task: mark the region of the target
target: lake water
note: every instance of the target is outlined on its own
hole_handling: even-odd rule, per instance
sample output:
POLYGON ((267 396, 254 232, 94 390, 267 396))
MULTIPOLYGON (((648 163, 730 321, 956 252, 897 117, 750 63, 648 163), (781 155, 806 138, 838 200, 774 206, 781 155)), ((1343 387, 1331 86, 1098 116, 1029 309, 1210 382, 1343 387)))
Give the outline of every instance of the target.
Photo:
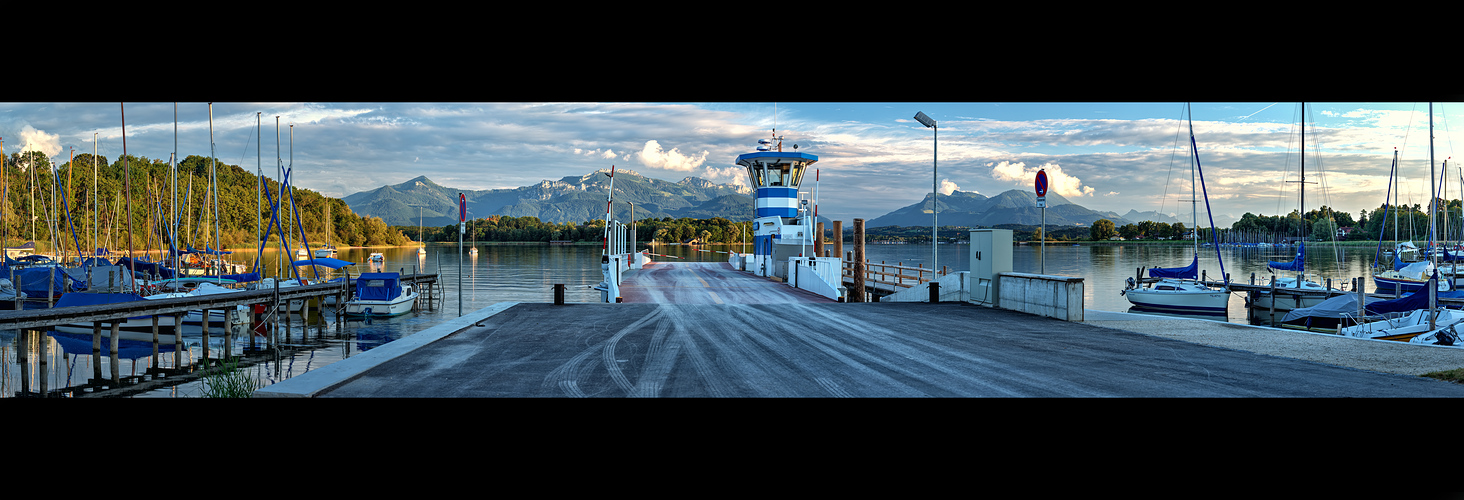
MULTIPOLYGON (((553 302, 553 284, 566 284, 566 302, 598 302, 600 294, 591 287, 602 280, 599 265, 600 246, 478 245, 479 255, 473 258, 464 250, 460 261, 458 244, 429 245, 425 257, 418 257, 416 248, 342 249, 337 258, 365 263, 370 252, 381 251, 386 257, 385 271, 439 273, 441 298, 434 308, 387 319, 336 322, 331 314, 313 315, 308 323, 293 315, 289 348, 246 369, 262 386, 313 370, 430 327, 441 322, 499 302, 553 302)), ((1086 308, 1113 311, 1129 311, 1130 305, 1119 292, 1140 267, 1173 267, 1187 265, 1195 254, 1189 246, 1082 246, 1051 244, 1013 247, 1013 271, 1084 277, 1086 308)), ((46 374, 39 373, 38 339, 30 341, 27 365, 18 363, 19 342, 15 331, 0 332, 0 355, 5 367, 0 374, 0 398, 16 396, 22 389, 22 373, 27 373, 29 394, 37 393, 41 375, 51 390, 84 383, 95 370, 90 354, 67 354, 48 336, 46 374)), ((1308 249, 1308 270, 1339 284, 1367 273, 1373 261, 1372 247, 1335 248, 1320 244, 1308 249)), ((1294 250, 1223 248, 1220 253, 1234 282, 1247 282, 1253 272, 1259 281, 1268 277, 1267 260, 1291 261, 1294 250)), ((869 261, 928 267, 932 256, 930 245, 868 245, 865 250, 869 261)), ((650 251, 661 261, 726 261, 728 250, 741 251, 742 246, 655 246, 650 251)), ((939 245, 938 265, 954 270, 969 270, 969 245, 939 245)), ((202 385, 195 381, 136 394, 137 398, 182 398, 202 396, 202 385)), ((1243 295, 1233 293, 1228 317, 1214 319, 1242 323, 1248 322, 1243 295)), ((143 373, 150 360, 146 358, 119 361, 120 374, 143 373)), ((1215 277, 1219 272, 1213 249, 1200 249, 1201 269, 1215 277)), ((185 355, 185 365, 203 356, 199 339, 191 339, 185 355)), ((223 352, 219 338, 213 338, 210 350, 215 358, 223 352)), ((247 335, 237 336, 234 353, 247 346, 247 335)), ((109 359, 102 358, 102 374, 110 375, 109 359)), ((275 254, 267 253, 264 262, 272 269, 275 254)), ((168 353, 162 366, 171 366, 172 353, 168 353)))

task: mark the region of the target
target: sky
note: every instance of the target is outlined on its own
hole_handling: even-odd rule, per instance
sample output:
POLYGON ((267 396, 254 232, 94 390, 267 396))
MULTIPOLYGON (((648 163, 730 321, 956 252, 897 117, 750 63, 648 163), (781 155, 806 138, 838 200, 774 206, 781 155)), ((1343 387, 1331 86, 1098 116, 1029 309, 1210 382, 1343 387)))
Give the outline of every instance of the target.
MULTIPOLYGON (((1302 207, 1298 188, 1304 186, 1307 211, 1325 205, 1354 215, 1380 207, 1388 190, 1395 148, 1399 158, 1399 203, 1425 203, 1430 193, 1430 102, 1306 103, 1305 184, 1299 183, 1301 102, 1195 102, 1149 102, 552 102, 466 103, 462 102, 154 103, 0 103, 0 137, 5 155, 24 150, 39 150, 60 165, 71 155, 94 151, 112 161, 123 153, 166 161, 171 154, 207 156, 276 178, 279 166, 292 169, 295 186, 338 198, 425 175, 442 186, 466 190, 514 188, 613 167, 672 182, 695 176, 719 183, 749 183, 734 158, 754 150, 759 139, 782 135, 785 147, 818 156, 816 181, 807 176, 802 190, 817 198, 820 215, 836 220, 871 219, 920 201, 936 187, 993 196, 1011 189, 1032 190, 1037 170, 1046 170, 1051 191, 1090 209, 1120 213, 1154 210, 1190 219, 1191 179, 1187 134, 1192 121, 1205 194, 1216 216, 1280 215, 1302 207), (920 111, 937 121, 937 129, 927 128, 913 118, 920 111)), ((1433 174, 1446 179, 1444 198, 1460 199, 1461 170, 1447 159, 1464 150, 1464 134, 1454 141, 1450 123, 1464 104, 1432 103, 1433 174)))

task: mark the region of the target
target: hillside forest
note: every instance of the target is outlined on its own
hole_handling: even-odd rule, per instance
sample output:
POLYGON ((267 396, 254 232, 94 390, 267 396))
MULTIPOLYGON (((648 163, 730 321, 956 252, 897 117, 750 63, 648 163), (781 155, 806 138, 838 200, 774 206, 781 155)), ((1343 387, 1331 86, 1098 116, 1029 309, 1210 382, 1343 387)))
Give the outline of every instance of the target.
MULTIPOLYGON (((177 207, 178 218, 177 237, 180 248, 258 249, 260 228, 271 223, 270 202, 259 186, 261 176, 235 165, 192 155, 177 163, 176 205, 174 199, 172 167, 167 160, 128 155, 109 161, 107 157, 81 153, 55 166, 42 153, 30 151, 0 156, 0 186, 5 200, 0 229, 7 247, 34 240, 38 252, 58 251, 62 255, 92 255, 90 248, 105 248, 116 254, 130 247, 135 251, 168 249, 171 215, 177 207), (210 179, 216 179, 217 189, 210 189, 210 179)), ((269 248, 277 248, 281 229, 290 235, 290 248, 300 248, 302 236, 313 249, 327 243, 339 246, 372 246, 405 245, 412 241, 405 235, 387 226, 380 218, 356 216, 341 200, 296 187, 279 196, 279 183, 271 177, 274 169, 262 176, 270 197, 284 201, 280 226, 271 231, 269 248), (296 214, 289 212, 292 201, 296 214)))

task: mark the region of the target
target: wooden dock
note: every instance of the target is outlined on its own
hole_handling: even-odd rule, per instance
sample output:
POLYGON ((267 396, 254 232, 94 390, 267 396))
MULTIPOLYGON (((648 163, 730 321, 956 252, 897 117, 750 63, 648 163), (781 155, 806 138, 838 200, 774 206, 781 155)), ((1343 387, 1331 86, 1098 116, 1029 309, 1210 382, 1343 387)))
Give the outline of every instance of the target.
MULTIPOLYGON (((300 301, 305 304, 300 311, 302 317, 308 316, 311 303, 323 304, 326 297, 336 297, 336 322, 342 321, 345 298, 351 296, 354 283, 347 281, 340 283, 326 283, 183 297, 153 299, 84 306, 0 311, 0 330, 18 330, 22 340, 32 335, 40 336, 59 325, 93 323, 93 356, 110 356, 111 376, 105 379, 100 372, 101 363, 93 363, 97 372, 89 383, 66 389, 72 393, 89 390, 111 389, 140 382, 145 377, 135 376, 123 378, 120 373, 119 352, 120 334, 117 320, 153 316, 153 360, 158 359, 160 349, 158 317, 173 317, 176 325, 181 325, 183 316, 190 311, 203 311, 204 317, 208 318, 208 311, 233 310, 240 306, 263 306, 263 312, 254 316, 254 322, 265 331, 265 349, 277 346, 281 330, 288 338, 290 326, 286 318, 291 302, 300 301), (102 322, 111 322, 110 349, 102 347, 102 322)), ((149 375, 165 377, 194 371, 200 367, 183 365, 183 335, 175 333, 173 343, 174 368, 169 370, 154 368, 149 370, 149 375)), ((438 293, 434 293, 439 278, 435 273, 404 275, 401 281, 420 286, 429 308, 438 293)), ((202 323, 203 356, 200 364, 205 368, 217 362, 237 359, 231 348, 233 342, 226 342, 223 358, 211 358, 209 351, 209 321, 202 323)), ((43 373, 47 342, 40 342, 43 373)), ((45 385, 47 377, 41 377, 41 397, 49 393, 45 385)), ((19 392, 30 395, 30 388, 23 383, 19 392)), ((226 328, 222 334, 230 336, 234 333, 226 328)), ((23 368, 30 366, 22 361, 23 368)))

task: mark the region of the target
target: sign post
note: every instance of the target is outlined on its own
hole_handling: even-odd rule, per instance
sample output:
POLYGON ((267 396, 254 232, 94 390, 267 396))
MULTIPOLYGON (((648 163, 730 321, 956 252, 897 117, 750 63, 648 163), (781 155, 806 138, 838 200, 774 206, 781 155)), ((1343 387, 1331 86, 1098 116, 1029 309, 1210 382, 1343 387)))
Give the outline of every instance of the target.
POLYGON ((462 309, 462 300, 463 295, 462 288, 463 260, 463 237, 465 233, 466 207, 465 195, 461 192, 459 196, 460 205, 459 210, 460 214, 459 249, 458 276, 458 290, 457 292, 459 305, 458 311, 460 318, 463 314, 462 309))
POLYGON ((1042 209, 1040 235, 1041 239, 1040 254, 1039 260, 1040 264, 1040 273, 1045 275, 1045 241, 1046 237, 1045 230, 1045 195, 1047 191, 1048 181, 1044 168, 1037 173, 1035 181, 1035 187, 1037 198, 1037 206, 1042 209))

